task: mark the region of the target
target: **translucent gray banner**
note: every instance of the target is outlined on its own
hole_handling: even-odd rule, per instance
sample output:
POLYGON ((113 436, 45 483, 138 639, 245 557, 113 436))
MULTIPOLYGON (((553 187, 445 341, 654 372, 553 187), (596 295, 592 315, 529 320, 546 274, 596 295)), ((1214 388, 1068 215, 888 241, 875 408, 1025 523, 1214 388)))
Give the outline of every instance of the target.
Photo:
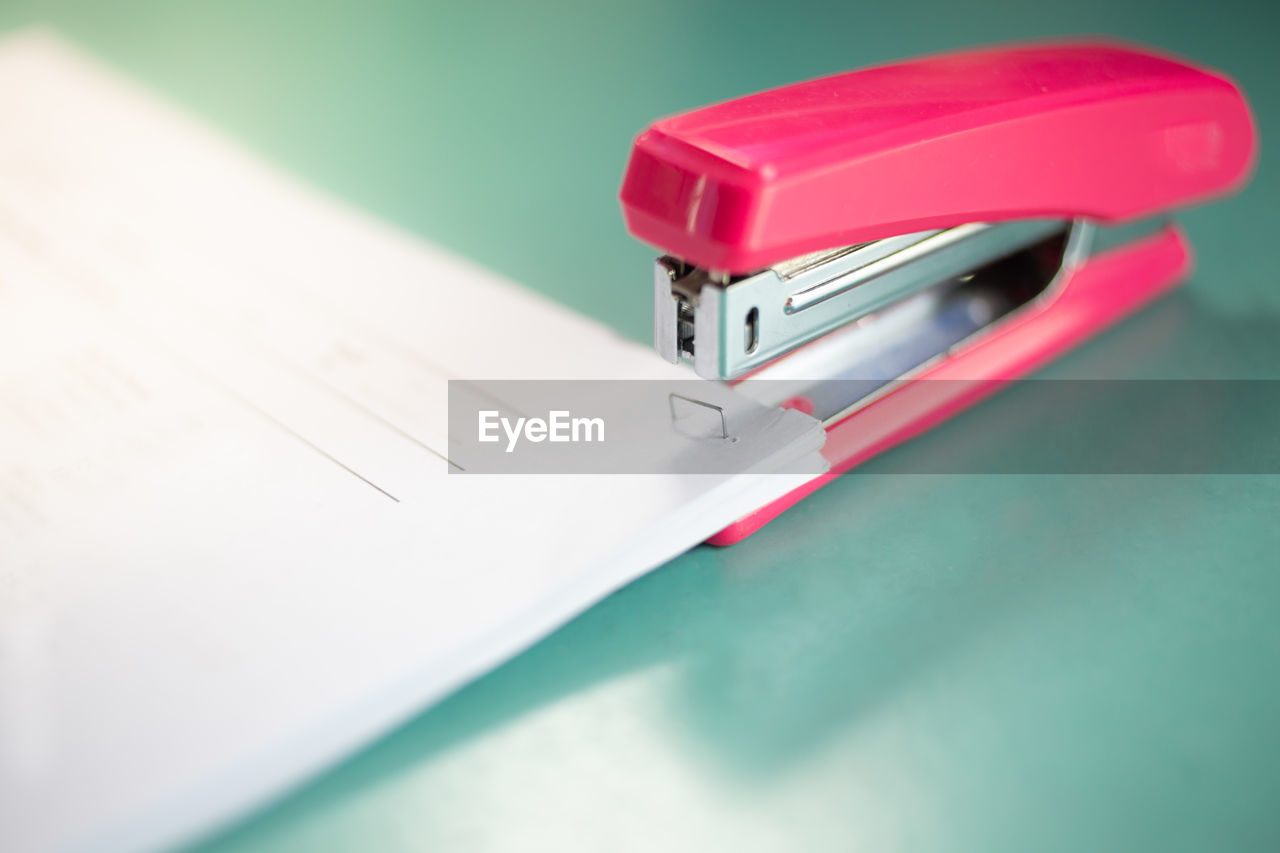
POLYGON ((937 429, 876 457, 864 469, 881 474, 1280 474, 1280 380, 1027 380, 992 384, 978 381, 918 380, 908 383, 850 379, 819 382, 749 380, 732 388, 707 381, 450 381, 449 386, 449 447, 456 474, 660 474, 805 473, 814 471, 814 451, 824 435, 819 426, 839 425, 823 451, 831 462, 840 462, 852 448, 894 445, 928 413, 978 402, 937 429))

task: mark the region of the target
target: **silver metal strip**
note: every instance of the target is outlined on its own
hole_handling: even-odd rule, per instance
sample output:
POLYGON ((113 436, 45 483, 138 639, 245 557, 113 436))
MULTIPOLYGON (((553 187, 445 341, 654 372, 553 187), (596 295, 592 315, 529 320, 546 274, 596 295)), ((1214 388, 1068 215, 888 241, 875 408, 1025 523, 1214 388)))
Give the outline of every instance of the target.
POLYGON ((681 269, 670 259, 660 259, 655 282, 655 346, 667 360, 690 359, 698 375, 714 379, 733 379, 803 344, 920 291, 969 272, 1033 244, 1067 227, 1062 220, 1023 220, 997 224, 973 223, 946 229, 920 232, 791 260, 728 284, 715 283, 705 271, 692 269, 679 276, 681 269))
POLYGON ((791 396, 804 395, 814 407, 813 415, 828 424, 839 421, 930 366, 1041 301, 1054 298, 1062 281, 1088 259, 1096 229, 1089 223, 1078 219, 1070 227, 1058 267, 1039 294, 1022 304, 1002 309, 989 301, 995 294, 982 288, 967 293, 965 287, 930 289, 878 313, 875 322, 843 328, 788 358, 777 361, 735 386, 737 391, 768 405, 778 405, 791 396))

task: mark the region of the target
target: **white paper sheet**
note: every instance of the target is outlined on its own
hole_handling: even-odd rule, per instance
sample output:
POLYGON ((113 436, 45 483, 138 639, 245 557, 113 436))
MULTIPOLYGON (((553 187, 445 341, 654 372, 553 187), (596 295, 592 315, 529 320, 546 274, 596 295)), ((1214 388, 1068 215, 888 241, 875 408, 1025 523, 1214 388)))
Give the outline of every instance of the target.
MULTIPOLYGON (((300 781, 537 638, 604 595, 806 479, 810 475, 592 478, 476 478, 446 474, 445 382, 456 377, 687 377, 600 326, 287 180, 198 124, 158 103, 45 33, 22 33, 0 42, 0 550, 0 845, 6 850, 149 849, 192 837, 300 781)), ((787 437, 765 468, 804 455, 815 472, 821 429, 789 420, 787 437)))

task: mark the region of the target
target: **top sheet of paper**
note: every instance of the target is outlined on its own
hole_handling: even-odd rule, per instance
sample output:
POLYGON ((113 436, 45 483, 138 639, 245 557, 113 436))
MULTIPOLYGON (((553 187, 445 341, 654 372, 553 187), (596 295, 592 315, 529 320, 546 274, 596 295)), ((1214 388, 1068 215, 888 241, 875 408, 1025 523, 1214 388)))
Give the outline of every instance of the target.
MULTIPOLYGON (((810 476, 472 477, 448 475, 445 397, 448 378, 688 377, 598 325, 287 180, 198 124, 177 114, 43 33, 24 33, 0 42, 0 456, 0 818, 6 850, 150 848, 189 838, 286 789, 545 633, 599 598, 810 476)), ((758 471, 804 455, 815 473, 822 430, 798 414, 775 423, 774 456, 744 466, 758 471)))

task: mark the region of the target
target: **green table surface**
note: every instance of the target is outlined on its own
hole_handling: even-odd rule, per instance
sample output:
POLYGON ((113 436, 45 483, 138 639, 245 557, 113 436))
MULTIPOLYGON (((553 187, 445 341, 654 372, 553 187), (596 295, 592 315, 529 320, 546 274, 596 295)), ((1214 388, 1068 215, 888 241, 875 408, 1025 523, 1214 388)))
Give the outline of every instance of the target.
MULTIPOLYGON (((279 802, 204 842, 205 851, 499 849, 1280 850, 1280 476, 898 476, 876 462, 821 491, 746 543, 729 549, 698 548, 606 600, 534 647, 279 802)), ((1051 367, 1049 377, 1280 378, 1280 290, 1276 268, 1279 172, 1265 142, 1280 120, 1279 14, 1270 3, 978 0, 968 3, 659 2, 531 3, 116 2, 5 2, 0 28, 43 21, 311 182, 643 340, 649 332, 651 251, 625 235, 614 196, 632 135, 655 116, 773 85, 907 55, 1001 39, 1084 32, 1110 33, 1167 47, 1228 71, 1250 92, 1264 142, 1259 172, 1244 194, 1182 216, 1199 253, 1199 269, 1185 288, 1051 367)), ((1002 416, 999 398, 896 453, 937 453, 1002 416)), ((1159 429, 1159 415, 1138 413, 1116 429, 1159 429)))

